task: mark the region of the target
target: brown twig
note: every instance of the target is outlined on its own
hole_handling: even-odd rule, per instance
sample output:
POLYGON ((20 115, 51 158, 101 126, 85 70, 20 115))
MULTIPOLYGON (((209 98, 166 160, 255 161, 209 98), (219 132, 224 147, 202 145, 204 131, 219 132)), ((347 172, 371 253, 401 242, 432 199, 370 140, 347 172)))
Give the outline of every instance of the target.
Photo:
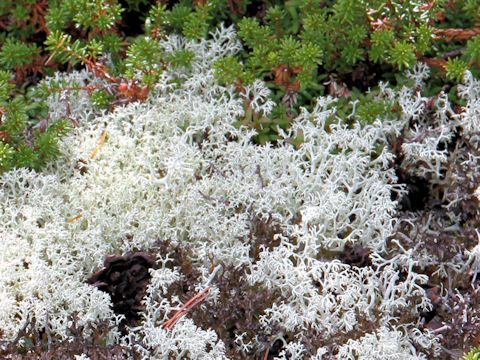
POLYGON ((270 347, 267 347, 267 348, 264 355, 263 360, 267 360, 268 359, 268 355, 269 353, 270 347))
POLYGON ((77 220, 81 218, 83 215, 81 214, 78 215, 72 218, 67 220, 67 222, 72 223, 77 220))
POLYGON ((50 332, 49 319, 49 314, 47 310, 46 315, 45 331, 47 336, 48 341, 47 348, 48 352, 51 352, 52 348, 52 337, 50 332))
POLYGON ((105 129, 102 134, 99 142, 97 146, 94 150, 91 156, 91 159, 95 158, 100 148, 103 144, 105 140, 107 133, 105 129))
POLYGON ((167 329, 173 329, 177 322, 195 306, 206 298, 212 286, 210 285, 199 292, 185 303, 169 320, 162 324, 162 328, 167 329))
POLYGON ((464 48, 457 49, 446 53, 442 55, 442 59, 446 59, 450 58, 457 57, 463 54, 467 49, 466 47, 462 47, 464 48))
POLYGON ((12 352, 13 352, 17 345, 20 339, 26 334, 26 330, 29 325, 31 324, 31 320, 29 319, 27 319, 22 327, 18 332, 15 338, 9 345, 9 351, 12 352))
POLYGON ((256 171, 255 169, 255 174, 257 174, 258 175, 260 180, 262 190, 265 186, 265 183, 261 172, 261 168, 260 165, 257 164, 256 171))
POLYGON ((432 32, 439 38, 444 38, 446 41, 459 40, 471 39, 480 34, 480 28, 477 27, 472 29, 460 29, 456 28, 440 29, 436 29, 432 32))

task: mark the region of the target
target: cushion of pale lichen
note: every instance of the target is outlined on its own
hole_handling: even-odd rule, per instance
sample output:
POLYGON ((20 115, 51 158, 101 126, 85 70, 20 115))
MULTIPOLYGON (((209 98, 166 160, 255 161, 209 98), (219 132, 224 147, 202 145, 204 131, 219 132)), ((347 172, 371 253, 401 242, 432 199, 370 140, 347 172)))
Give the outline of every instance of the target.
MULTIPOLYGON (((62 156, 41 173, 21 169, 2 174, 0 178, 0 328, 10 339, 28 318, 34 318, 40 327, 48 321, 50 332, 67 338, 68 315, 78 311, 80 321, 108 318, 115 321, 108 295, 86 283, 87 277, 102 264, 105 254, 122 254, 133 249, 149 249, 156 241, 164 239, 188 244, 194 261, 203 272, 199 285, 208 279, 211 262, 250 267, 248 282, 279 289, 289 301, 276 304, 262 314, 259 321, 266 327, 279 325, 296 335, 298 341, 288 344, 292 358, 303 358, 301 341, 307 328, 328 338, 355 329, 366 335, 340 347, 341 352, 372 346, 372 354, 391 344, 391 351, 406 358, 415 355, 414 341, 429 349, 434 343, 431 336, 415 331, 415 324, 395 322, 393 318, 401 312, 416 313, 429 305, 420 284, 426 279, 413 272, 408 254, 401 254, 384 263, 381 255, 393 230, 395 203, 390 196, 396 175, 387 167, 393 156, 386 151, 379 151, 378 145, 384 143, 386 132, 395 130, 387 121, 350 129, 333 123, 326 131, 326 122, 334 116, 334 99, 321 97, 312 112, 302 111, 284 138, 302 136, 305 142, 297 149, 282 139, 275 145, 255 145, 251 140, 253 132, 233 126, 243 115, 243 100, 233 89, 218 85, 213 75, 213 64, 219 57, 236 52, 240 48, 232 28, 219 30, 211 39, 194 44, 173 36, 164 43, 167 52, 185 46, 198 56, 192 67, 165 74, 146 102, 130 104, 106 115, 95 113, 85 92, 72 90, 67 94, 52 94, 49 100, 52 120, 64 115, 66 100, 80 125, 61 143, 62 156), (264 250, 256 263, 250 257, 247 239, 252 227, 252 215, 267 219, 281 231, 279 247, 264 250), (342 251, 346 244, 358 244, 373 251, 376 266, 360 270, 322 256, 342 251), (376 325, 376 330, 362 329, 358 314, 376 325), (91 157, 105 132, 105 141, 91 157)), ((146 353, 161 358, 189 353, 192 358, 222 357, 225 349, 213 330, 203 329, 189 320, 180 321, 172 332, 158 326, 181 300, 162 298, 169 284, 179 278, 178 269, 170 270, 161 261, 152 275, 142 324, 121 340, 125 345, 142 342, 146 353)), ((267 88, 258 81, 246 90, 254 110, 268 113, 272 107, 267 88)), ((55 76, 67 84, 83 84, 94 80, 86 72, 55 76)), ((110 341, 118 341, 119 332, 112 331, 110 341)), ((211 295, 204 303, 215 300, 214 280, 211 295)), ((318 358, 327 350, 318 347, 318 358)), ((159 254, 160 261, 169 255, 159 254)))

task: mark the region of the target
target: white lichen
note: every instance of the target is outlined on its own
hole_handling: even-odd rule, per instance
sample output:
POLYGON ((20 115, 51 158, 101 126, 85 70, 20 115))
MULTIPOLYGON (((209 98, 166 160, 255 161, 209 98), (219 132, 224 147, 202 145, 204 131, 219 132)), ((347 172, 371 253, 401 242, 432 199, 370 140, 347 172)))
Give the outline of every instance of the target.
MULTIPOLYGON (((244 113, 245 99, 235 93, 234 88, 217 85, 213 68, 215 60, 239 50, 240 46, 232 28, 220 28, 209 41, 190 42, 173 35, 162 44, 169 52, 183 47, 196 53, 192 68, 166 72, 146 102, 120 107, 108 115, 96 115, 84 91, 72 91, 68 99, 80 125, 60 144, 64 156, 53 162, 41 173, 20 169, 1 174, 0 182, 0 328, 11 339, 27 319, 34 318, 40 327, 48 321, 52 334, 68 338, 68 316, 77 311, 81 322, 102 319, 118 322, 111 309, 109 296, 86 283, 85 279, 102 265, 105 254, 120 254, 135 248, 149 249, 157 240, 169 239, 173 243, 187 243, 203 275, 199 283, 205 282, 211 265, 210 259, 230 265, 248 267, 248 283, 279 290, 284 298, 266 310, 259 320, 265 328, 277 325, 296 334, 297 340, 289 343, 278 358, 320 358, 330 350, 319 347, 316 353, 307 355, 301 341, 307 328, 328 338, 354 330, 365 331, 364 336, 339 345, 335 350, 342 359, 421 358, 412 344, 421 338, 425 349, 435 347, 435 340, 427 333, 414 333, 415 323, 398 323, 401 314, 415 314, 428 308, 429 303, 422 286, 426 279, 413 270, 414 262, 403 256, 384 257, 388 239, 394 234, 395 206, 391 193, 399 190, 394 172, 390 167, 393 155, 377 146, 386 144, 388 135, 404 126, 406 121, 421 119, 425 99, 404 89, 398 93, 383 88, 387 98, 398 96, 402 111, 401 126, 379 119, 373 125, 348 127, 334 123, 326 130, 327 119, 335 115, 331 98, 319 98, 312 111, 303 110, 276 145, 256 145, 251 142, 254 131, 233 126, 244 113), (281 229, 278 247, 263 249, 257 262, 249 256, 250 245, 247 240, 254 215, 281 229), (347 245, 357 244, 374 252, 376 267, 354 268, 330 257, 338 253, 347 245), (297 149, 288 142, 295 135, 305 140, 297 149), (374 324, 374 331, 361 330, 364 320, 374 324), (88 171, 83 174, 74 167, 83 160, 88 171), (105 142, 93 156, 103 132, 107 134, 105 142)), ((225 346, 213 329, 202 329, 186 316, 171 331, 160 326, 182 301, 164 298, 169 285, 181 278, 178 270, 166 268, 168 254, 161 254, 146 297, 142 324, 120 340, 125 345, 133 345, 148 359, 190 358, 195 359, 226 359, 225 346)), ((436 130, 404 147, 407 161, 420 158, 432 165, 423 172, 438 174, 445 161, 443 152, 432 149, 449 139, 451 129, 440 116, 436 130)), ((257 81, 246 93, 254 111, 269 112, 273 105, 265 85, 257 81)), ((65 98, 53 93, 48 102, 54 119, 65 115, 65 98)), ((88 73, 73 73, 55 78, 71 86, 88 80, 88 73)), ((243 342, 241 335, 236 339, 239 347, 247 353, 253 344, 243 342)), ((424 80, 423 68, 414 77, 419 84, 424 80)), ((115 333, 109 340, 118 341, 119 334, 115 333)))

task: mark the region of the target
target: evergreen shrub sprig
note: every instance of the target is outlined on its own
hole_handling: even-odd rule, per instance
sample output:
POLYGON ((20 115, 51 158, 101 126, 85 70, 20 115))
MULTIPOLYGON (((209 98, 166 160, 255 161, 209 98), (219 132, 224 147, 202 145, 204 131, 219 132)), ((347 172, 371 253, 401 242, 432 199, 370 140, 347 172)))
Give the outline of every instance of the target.
POLYGON ((463 356, 462 360, 479 360, 480 358, 480 347, 476 347, 469 350, 471 351, 467 353, 463 356))

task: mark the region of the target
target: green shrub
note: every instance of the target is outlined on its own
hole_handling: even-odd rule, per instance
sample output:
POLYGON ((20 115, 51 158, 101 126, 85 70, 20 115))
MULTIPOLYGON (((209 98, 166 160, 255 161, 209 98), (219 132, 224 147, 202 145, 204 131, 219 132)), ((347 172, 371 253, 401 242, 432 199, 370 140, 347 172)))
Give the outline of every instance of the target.
POLYGON ((480 358, 480 347, 474 347, 476 348, 472 348, 469 353, 465 354, 464 355, 462 359, 463 360, 479 360, 480 358))
MULTIPOLYGON (((480 18, 475 1, 463 0, 452 3, 446 0, 433 1, 420 6, 415 1, 407 0, 398 3, 386 0, 332 1, 315 0, 263 1, 255 8, 246 0, 232 2, 227 0, 160 2, 137 0, 100 2, 91 0, 69 1, 22 0, 2 2, 0 6, 0 89, 3 117, 1 142, 4 146, 5 159, 16 158, 25 152, 42 154, 39 161, 30 156, 21 156, 22 162, 11 160, 9 166, 2 165, 2 170, 21 165, 39 169, 55 151, 37 150, 26 134, 43 120, 41 99, 32 100, 26 94, 26 88, 32 86, 42 77, 55 71, 84 66, 111 82, 110 90, 88 88, 97 107, 112 109, 117 103, 144 100, 165 69, 188 67, 194 54, 187 50, 170 53, 163 48, 162 41, 168 33, 178 33, 191 40, 200 41, 222 23, 234 24, 244 47, 239 54, 218 59, 215 67, 217 78, 225 84, 234 84, 240 93, 257 79, 265 80, 277 105, 271 115, 249 111, 247 98, 245 123, 258 130, 257 142, 276 141, 276 127, 287 129, 301 106, 311 108, 317 96, 329 94, 341 99, 338 104, 340 113, 348 114, 354 101, 358 101, 358 109, 365 114, 365 119, 356 119, 367 123, 386 111, 382 104, 372 105, 373 96, 357 94, 377 85, 379 80, 403 84, 402 71, 424 61, 438 68, 425 86, 428 92, 440 91, 447 83, 452 90, 467 69, 478 76, 480 52, 479 31, 474 26, 480 18), (19 146, 23 143, 34 147, 19 146)), ((39 134, 33 136, 39 144, 53 146, 66 128, 59 125, 60 133, 53 134, 49 126, 45 132, 53 139, 39 142, 39 134)), ((451 100, 455 100, 453 89, 451 100)))
POLYGON ((2 119, 0 126, 0 172, 19 167, 28 167, 39 170, 53 158, 59 155, 57 143, 70 130, 70 120, 61 120, 50 123, 47 114, 47 107, 41 103, 32 100, 30 96, 17 95, 11 99, 8 92, 14 87, 9 81, 11 76, 8 71, 0 71, 0 112, 2 119))

